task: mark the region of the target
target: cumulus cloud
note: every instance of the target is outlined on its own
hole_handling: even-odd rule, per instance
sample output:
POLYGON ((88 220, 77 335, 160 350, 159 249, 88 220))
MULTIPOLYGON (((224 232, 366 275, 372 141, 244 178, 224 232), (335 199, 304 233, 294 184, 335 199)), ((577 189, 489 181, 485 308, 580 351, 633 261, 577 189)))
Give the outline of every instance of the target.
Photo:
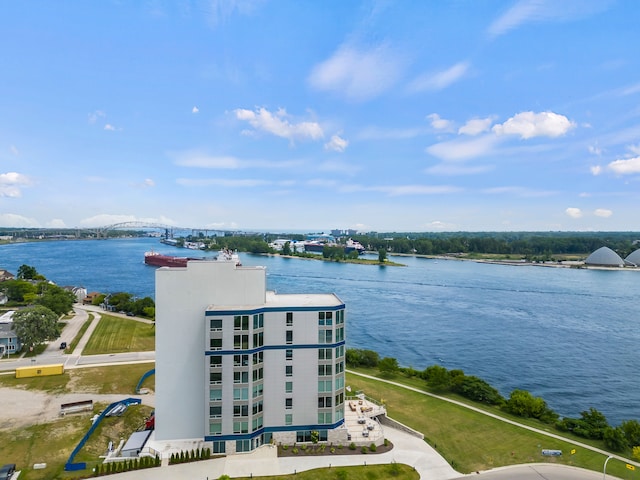
POLYGON ((597 165, 590 167, 590 170, 592 174, 592 175, 597 176, 601 174, 602 172, 602 168, 600 165, 597 165))
POLYGON ((39 223, 34 219, 15 214, 9 213, 0 213, 0 224, 5 227, 24 227, 28 228, 33 227, 40 227, 39 223))
POLYGON ((61 219, 53 219, 48 222, 46 222, 46 226, 49 228, 66 228, 66 226, 65 222, 61 219))
POLYGON ((238 109, 234 110, 237 119, 248 122, 255 130, 263 131, 293 141, 296 139, 307 139, 316 140, 323 137, 324 133, 320 125, 316 122, 307 122, 291 123, 288 119, 289 116, 285 109, 278 109, 274 114, 265 108, 258 108, 254 111, 245 109, 238 109))
POLYGON ((196 106, 195 105, 192 109, 192 113, 195 114, 199 112, 199 108, 196 106))
POLYGON ((575 127, 575 123, 571 121, 565 116, 548 111, 536 113, 531 111, 519 113, 512 117, 502 124, 493 125, 492 131, 497 135, 517 135, 524 139, 542 136, 551 137, 556 137, 564 135, 570 130, 575 127))
POLYGON ((594 211, 594 215, 600 217, 606 218, 610 217, 613 213, 612 210, 600 208, 599 208, 594 211))
POLYGON ((487 132, 490 128, 493 121, 491 117, 486 118, 482 119, 477 118, 469 120, 463 126, 459 128, 458 133, 465 135, 475 136, 481 133, 487 132))
POLYGON ((577 218, 581 218, 583 214, 580 208, 570 207, 565 210, 566 214, 571 217, 577 219, 577 218))
POLYGON ((114 126, 108 123, 104 125, 104 130, 110 131, 114 131, 117 129, 114 126))
POLYGON ((465 76, 469 70, 469 62, 460 62, 442 71, 427 73, 420 76, 412 82, 410 84, 408 88, 412 92, 432 91, 441 90, 456 82, 465 76))
POLYGON ((608 169, 619 175, 637 174, 640 173, 640 156, 632 158, 626 159, 619 159, 612 162, 608 164, 608 169))
POLYGON ((347 140, 338 135, 333 135, 329 142, 325 143, 324 147, 326 150, 330 150, 340 152, 344 152, 349 144, 347 140))
POLYGON ((308 79, 310 86, 318 90, 335 92, 355 101, 364 101, 376 97, 394 85, 398 80, 404 68, 404 62, 401 56, 385 45, 379 45, 368 50, 355 48, 355 46, 343 45, 328 59, 314 67, 308 79))
POLYGON ((27 176, 16 172, 10 172, 6 173, 0 174, 0 197, 9 197, 16 198, 21 196, 22 188, 30 186, 32 183, 31 179, 27 176))
POLYGON ((426 118, 430 120, 430 123, 433 128, 437 130, 447 131, 451 131, 454 125, 451 120, 444 119, 440 117, 438 113, 433 113, 426 116, 426 118))

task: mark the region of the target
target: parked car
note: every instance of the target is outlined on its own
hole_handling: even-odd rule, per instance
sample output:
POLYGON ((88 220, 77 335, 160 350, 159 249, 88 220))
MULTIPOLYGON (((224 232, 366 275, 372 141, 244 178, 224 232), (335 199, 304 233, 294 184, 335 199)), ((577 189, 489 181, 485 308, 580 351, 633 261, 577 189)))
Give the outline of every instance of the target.
MULTIPOLYGON (((60 346, 60 350, 63 350, 67 348, 67 342, 61 342, 60 346)), ((0 477, 0 480, 2 480, 2 477, 0 477)))
POLYGON ((15 471, 16 465, 14 464, 6 464, 0 468, 0 480, 7 480, 11 479, 15 471))

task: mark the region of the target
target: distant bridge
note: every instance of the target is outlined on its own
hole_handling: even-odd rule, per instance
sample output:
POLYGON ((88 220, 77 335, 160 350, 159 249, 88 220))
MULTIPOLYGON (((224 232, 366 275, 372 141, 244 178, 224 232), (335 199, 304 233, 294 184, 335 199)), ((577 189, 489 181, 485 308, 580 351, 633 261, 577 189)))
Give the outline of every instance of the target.
POLYGON ((124 229, 131 230, 163 230, 168 238, 173 237, 175 232, 191 232, 191 236, 202 232, 206 237, 211 233, 227 233, 231 231, 208 228, 178 227, 178 226, 159 223, 134 221, 129 222, 122 222, 90 229, 91 231, 95 232, 98 238, 104 238, 108 231, 124 229))

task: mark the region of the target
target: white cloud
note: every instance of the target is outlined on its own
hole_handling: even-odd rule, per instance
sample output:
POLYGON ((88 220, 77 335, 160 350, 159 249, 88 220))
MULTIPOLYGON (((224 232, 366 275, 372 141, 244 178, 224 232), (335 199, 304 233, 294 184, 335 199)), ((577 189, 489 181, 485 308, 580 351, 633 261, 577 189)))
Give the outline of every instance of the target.
POLYGON ((611 216, 613 214, 612 210, 600 208, 594 211, 594 215, 600 217, 607 218, 611 216))
POLYGON ((134 215, 112 214, 101 214, 80 220, 80 225, 87 227, 97 227, 125 223, 140 222, 157 224, 174 225, 177 223, 172 220, 163 216, 158 218, 150 217, 138 217, 134 215))
POLYGON ((458 133, 461 134, 473 136, 489 131, 490 128, 493 121, 494 120, 490 117, 482 119, 477 118, 466 121, 466 124, 459 128, 458 133))
POLYGON ((483 193, 490 194, 505 194, 514 195, 520 197, 528 198, 545 197, 556 195, 557 192, 551 191, 540 190, 536 190, 524 187, 514 186, 506 186, 502 187, 498 187, 490 188, 482 190, 483 193))
POLYGON ((566 214, 571 217, 576 219, 582 217, 582 211, 578 208, 572 207, 570 207, 565 210, 566 214))
POLYGON ((348 163, 343 161, 327 160, 329 161, 322 162, 318 167, 318 171, 329 172, 336 172, 340 173, 344 175, 354 175, 363 168, 359 166, 352 163, 348 163))
POLYGON ((590 170, 592 174, 592 175, 597 176, 601 174, 602 172, 602 168, 600 165, 597 165, 590 167, 590 170))
POLYGON ((494 21, 488 29, 488 34, 492 37, 496 37, 527 23, 555 21, 569 21, 574 20, 598 13, 606 9, 611 2, 598 0, 520 0, 494 21))
POLYGON ((630 145, 627 147, 629 151, 636 155, 640 155, 640 145, 630 145))
POLYGON ((348 140, 344 139, 338 135, 333 135, 330 140, 330 141, 325 144, 324 147, 327 150, 331 150, 339 152, 344 152, 349 144, 348 140))
POLYGON ((114 131, 117 129, 114 126, 108 123, 104 125, 104 130, 110 131, 114 131))
POLYGON ((608 169, 619 175, 634 174, 640 173, 640 156, 632 158, 623 160, 623 159, 616 160, 608 164, 608 169))
POLYGON ((437 220, 428 223, 426 228, 430 228, 438 230, 456 230, 457 226, 456 225, 451 223, 447 223, 437 220))
POLYGON ((521 139, 526 139, 540 136, 553 137, 557 137, 565 134, 570 130, 575 127, 575 123, 570 121, 567 117, 550 111, 537 113, 530 111, 519 113, 512 117, 502 124, 493 125, 492 131, 497 135, 518 135, 521 139))
POLYGON ((426 116, 426 118, 430 120, 430 123, 433 128, 437 130, 447 131, 451 131, 453 128, 453 122, 449 120, 441 118, 438 113, 433 113, 426 116))
POLYGON ((16 172, 10 172, 6 173, 0 174, 0 197, 7 197, 16 198, 21 196, 21 188, 30 186, 32 183, 31 179, 27 176, 16 172))
POLYGON ((146 187, 153 187, 155 186, 155 182, 153 179, 147 178, 143 181, 143 186, 146 187))
POLYGON ((0 213, 0 224, 4 227, 24 227, 28 228, 33 227, 40 227, 39 223, 34 219, 15 214, 7 213, 0 213))
POLYGON ((196 106, 195 105, 192 109, 192 113, 195 114, 197 114, 199 112, 199 108, 196 106))
POLYGON ((460 62, 442 71, 426 73, 415 79, 408 87, 411 92, 434 91, 443 89, 458 81, 466 75, 469 69, 469 62, 460 62))
POLYGON ((260 179, 221 179, 217 178, 213 179, 193 179, 179 178, 175 182, 181 186, 192 187, 199 187, 216 186, 232 188, 250 188, 258 186, 270 185, 272 182, 260 179))
POLYGON ((374 98, 393 86, 397 82, 404 67, 404 62, 399 54, 383 44, 368 50, 359 50, 352 46, 343 45, 328 59, 314 67, 308 79, 309 84, 317 90, 330 91, 344 95, 351 100, 362 101, 374 98))
POLYGON ((595 145, 589 145, 588 148, 589 153, 594 154, 592 155, 600 156, 602 153, 602 149, 595 145))
POLYGON ((48 222, 46 222, 46 226, 49 228, 66 228, 66 226, 65 222, 61 219, 53 219, 48 222))
POLYGON ((104 112, 100 110, 97 110, 93 112, 88 114, 88 123, 91 124, 95 124, 99 118, 103 118, 106 116, 105 112, 104 112))
POLYGON ((492 152, 499 140, 493 135, 484 135, 484 136, 468 139, 464 138, 447 141, 434 144, 426 148, 427 153, 441 159, 454 161, 463 160, 486 155, 492 152))
POLYGON ((316 140, 322 138, 324 135, 322 128, 317 122, 310 122, 290 123, 287 119, 288 115, 285 109, 278 109, 278 112, 273 113, 264 108, 259 108, 254 111, 243 109, 238 109, 234 110, 237 119, 246 121, 255 129, 267 132, 280 137, 288 139, 292 141, 296 139, 309 139, 316 140))
POLYGON ((288 168, 300 165, 302 162, 294 160, 277 161, 251 160, 244 160, 231 156, 219 156, 211 155, 195 150, 168 154, 174 158, 174 163, 179 166, 186 167, 220 169, 268 168, 288 168))
POLYGON ((485 173, 496 168, 492 165, 486 165, 470 166, 462 164, 440 163, 424 170, 424 173, 436 175, 472 175, 485 173))
POLYGON ((224 23, 235 14, 242 15, 251 15, 263 2, 263 0, 209 0, 206 4, 207 8, 202 10, 206 15, 208 21, 213 28, 220 24, 224 23))
POLYGON ((430 132, 425 128, 405 128, 407 129, 393 128, 366 127, 355 136, 360 140, 398 140, 409 139, 425 135, 430 132))
POLYGON ((345 185, 340 188, 341 191, 350 193, 364 191, 370 191, 383 193, 389 196, 422 195, 432 195, 458 193, 463 190, 462 188, 448 185, 437 185, 433 186, 429 185, 409 185, 375 186, 349 185, 345 185))

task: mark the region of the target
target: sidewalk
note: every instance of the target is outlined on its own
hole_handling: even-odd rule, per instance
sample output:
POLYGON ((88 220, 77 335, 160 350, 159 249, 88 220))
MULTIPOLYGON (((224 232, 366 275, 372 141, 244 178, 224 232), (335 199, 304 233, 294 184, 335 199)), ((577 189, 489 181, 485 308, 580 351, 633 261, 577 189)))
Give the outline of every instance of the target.
MULTIPOLYGON (((123 473, 109 476, 124 480, 172 480, 178 478, 213 480, 225 474, 233 478, 267 476, 291 474, 317 468, 331 468, 345 466, 399 463, 406 464, 415 468, 423 479, 438 480, 449 480, 461 477, 461 473, 457 472, 432 448, 425 441, 401 431, 385 426, 386 437, 393 443, 394 447, 391 451, 382 454, 334 455, 290 457, 278 457, 276 448, 270 445, 265 445, 249 453, 231 455, 218 459, 181 464, 123 473)), ((152 445, 155 449, 160 445, 152 445)))

